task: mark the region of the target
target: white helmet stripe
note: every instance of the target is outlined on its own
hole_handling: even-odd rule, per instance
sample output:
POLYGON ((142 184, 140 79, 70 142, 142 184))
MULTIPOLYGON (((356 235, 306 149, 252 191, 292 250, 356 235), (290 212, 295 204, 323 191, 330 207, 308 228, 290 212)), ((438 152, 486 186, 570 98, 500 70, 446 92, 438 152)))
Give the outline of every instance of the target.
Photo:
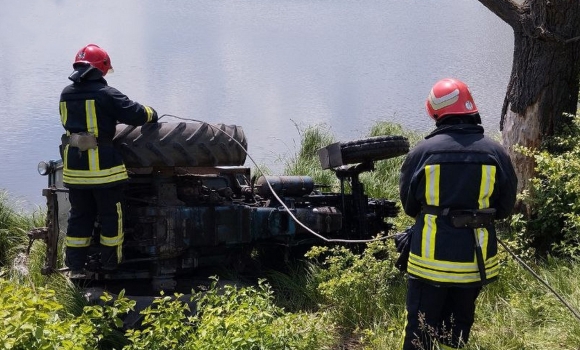
POLYGON ((429 102, 431 106, 435 111, 453 104, 458 101, 459 97, 459 89, 456 89, 451 92, 450 93, 438 98, 435 96, 432 89, 430 92, 429 97, 429 102))

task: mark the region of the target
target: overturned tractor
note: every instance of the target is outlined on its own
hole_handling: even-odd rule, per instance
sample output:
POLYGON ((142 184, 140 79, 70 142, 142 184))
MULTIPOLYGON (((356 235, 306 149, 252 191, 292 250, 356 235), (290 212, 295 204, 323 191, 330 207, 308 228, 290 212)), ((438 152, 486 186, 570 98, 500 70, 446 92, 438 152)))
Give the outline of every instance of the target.
MULTIPOLYGON (((342 186, 339 193, 327 193, 308 176, 251 176, 251 168, 245 167, 247 143, 243 130, 240 126, 215 125, 199 122, 167 122, 136 127, 119 125, 113 142, 122 153, 130 178, 124 189, 124 227, 123 261, 115 273, 103 273, 98 265, 98 239, 93 239, 94 247, 87 268, 86 282, 115 283, 125 288, 137 281, 146 281, 152 291, 186 289, 192 287, 183 281, 191 280, 201 268, 215 266, 241 268, 254 252, 282 260, 292 250, 303 251, 315 244, 324 243, 324 239, 337 240, 355 240, 368 239, 393 229, 387 218, 396 216, 399 211, 395 201, 368 198, 359 179, 361 173, 373 170, 375 161, 405 154, 409 149, 409 142, 402 136, 383 136, 343 143, 335 143, 318 151, 322 167, 334 171, 342 186)), ((42 191, 47 200, 46 227, 34 229, 29 234, 32 240, 41 238, 46 244, 46 257, 42 273, 47 274, 65 270, 60 265, 60 240, 65 236, 69 206, 66 189, 62 183, 62 160, 39 163, 39 172, 48 177, 48 186, 42 191)), ((98 237, 99 225, 96 221, 93 236, 98 237)))

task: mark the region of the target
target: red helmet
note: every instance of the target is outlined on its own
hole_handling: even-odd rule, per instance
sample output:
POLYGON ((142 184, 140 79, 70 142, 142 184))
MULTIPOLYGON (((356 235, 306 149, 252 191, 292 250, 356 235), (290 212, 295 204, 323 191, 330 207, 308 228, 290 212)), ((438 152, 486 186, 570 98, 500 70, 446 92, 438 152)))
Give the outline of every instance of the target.
POLYGON ((112 71, 113 67, 112 67, 110 58, 106 51, 94 44, 89 44, 79 50, 75 57, 75 60, 73 64, 73 68, 78 63, 86 63, 98 69, 102 72, 104 77, 108 71, 112 71))
POLYGON ((437 121, 448 115, 465 115, 479 113, 474 101, 467 85, 459 80, 451 78, 447 78, 439 81, 433 86, 426 100, 426 110, 430 117, 437 121))

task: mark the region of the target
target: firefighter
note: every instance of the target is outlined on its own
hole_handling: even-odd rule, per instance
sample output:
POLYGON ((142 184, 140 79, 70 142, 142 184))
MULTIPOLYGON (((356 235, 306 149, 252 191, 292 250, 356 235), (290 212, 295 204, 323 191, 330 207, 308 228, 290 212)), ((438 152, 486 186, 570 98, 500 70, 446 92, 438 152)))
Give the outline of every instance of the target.
POLYGON ((478 110, 467 85, 460 80, 447 78, 438 81, 432 88, 426 101, 427 114, 435 121, 436 128, 409 152, 401 169, 399 189, 403 208, 406 214, 414 218, 415 222, 410 231, 409 255, 407 263, 408 285, 406 301, 406 323, 402 348, 406 350, 420 348, 458 349, 467 343, 474 318, 476 300, 483 286, 497 279, 499 270, 496 233, 493 220, 509 217, 516 200, 517 179, 508 154, 500 144, 485 136, 478 110))
POLYGON ((120 153, 113 146, 112 140, 115 135, 117 122, 137 126, 147 123, 156 123, 158 118, 156 111, 152 108, 133 101, 116 89, 108 85, 104 77, 113 69, 109 55, 105 50, 94 44, 89 44, 79 50, 74 59, 73 71, 69 78, 73 83, 64 88, 60 97, 60 118, 65 131, 62 138, 61 153, 64 162, 63 177, 64 184, 69 190, 70 209, 66 239, 66 263, 74 277, 84 276, 88 252, 94 230, 98 227, 100 248, 100 268, 105 271, 114 271, 122 258, 123 229, 122 184, 129 178, 120 153))

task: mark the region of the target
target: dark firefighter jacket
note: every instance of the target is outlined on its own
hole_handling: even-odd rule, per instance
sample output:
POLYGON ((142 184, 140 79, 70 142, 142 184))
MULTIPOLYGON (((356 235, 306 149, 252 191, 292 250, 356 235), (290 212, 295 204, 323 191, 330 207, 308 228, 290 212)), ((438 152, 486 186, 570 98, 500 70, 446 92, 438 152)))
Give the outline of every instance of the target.
POLYGON ((401 169, 400 186, 400 195, 404 212, 416 219, 411 238, 410 251, 407 270, 410 276, 421 279, 440 285, 481 285, 482 281, 474 248, 477 236, 482 251, 485 274, 484 284, 493 280, 498 276, 497 240, 494 224, 487 225, 483 228, 457 228, 452 226, 449 215, 436 211, 448 208, 452 210, 496 208, 496 218, 500 219, 508 217, 515 204, 517 181, 513 166, 507 153, 500 144, 484 136, 483 126, 472 124, 441 125, 410 151, 401 169), (425 208, 436 208, 427 213, 425 208))
POLYGON ((145 106, 133 101, 116 89, 107 85, 106 79, 99 77, 95 79, 73 79, 75 72, 70 78, 74 83, 64 88, 60 98, 60 115, 62 124, 68 134, 86 132, 93 134, 97 139, 98 147, 81 152, 78 148, 65 145, 63 151, 63 159, 64 163, 63 178, 66 187, 80 187, 85 188, 110 186, 125 181, 128 177, 121 155, 113 146, 112 140, 115 135, 117 122, 137 126, 157 120, 157 114, 151 107, 145 106))

